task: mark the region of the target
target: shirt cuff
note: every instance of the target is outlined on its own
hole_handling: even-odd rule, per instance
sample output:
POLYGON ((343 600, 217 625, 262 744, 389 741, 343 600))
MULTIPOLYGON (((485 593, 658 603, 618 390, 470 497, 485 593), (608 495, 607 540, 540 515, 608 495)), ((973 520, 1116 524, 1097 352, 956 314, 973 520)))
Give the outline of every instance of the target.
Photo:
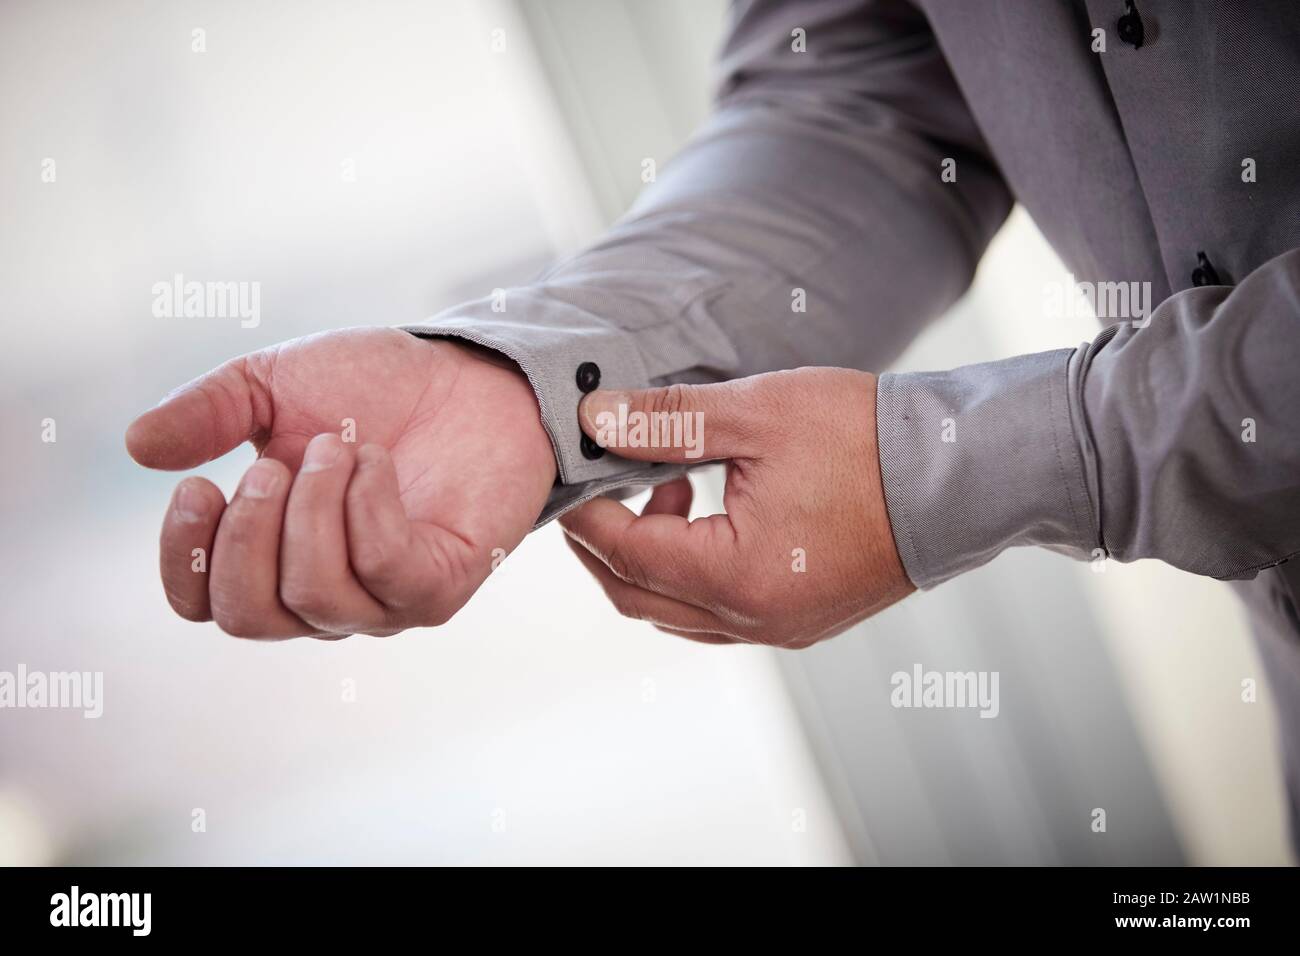
POLYGON ((508 309, 531 318, 521 322, 494 310, 491 298, 470 303, 420 324, 403 326, 404 330, 423 338, 459 338, 499 352, 516 363, 533 386, 544 426, 552 442, 557 462, 557 483, 534 527, 538 527, 600 493, 624 496, 685 474, 684 467, 630 461, 608 452, 593 460, 584 455, 577 408, 584 393, 578 384, 578 367, 591 362, 599 371, 599 388, 638 389, 650 386, 646 366, 633 335, 580 309, 535 297, 531 289, 511 289, 508 309), (563 316, 549 314, 563 308, 563 316))
POLYGON ((1089 558, 1101 543, 1084 452, 1089 445, 1079 410, 1073 409, 1071 363, 1077 350, 1063 349, 939 372, 882 374, 878 379, 877 430, 884 494, 898 552, 910 579, 919 588, 928 589, 991 560, 1008 547, 1030 545, 1047 547, 1080 558, 1089 558))

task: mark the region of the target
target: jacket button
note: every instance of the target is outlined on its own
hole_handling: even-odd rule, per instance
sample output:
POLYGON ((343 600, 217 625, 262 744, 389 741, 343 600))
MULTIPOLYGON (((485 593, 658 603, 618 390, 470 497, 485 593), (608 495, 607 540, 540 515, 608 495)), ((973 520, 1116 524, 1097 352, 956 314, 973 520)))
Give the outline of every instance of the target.
POLYGON ((590 361, 579 364, 576 374, 576 385, 583 394, 588 393, 598 388, 601 380, 601 372, 598 365, 590 361))
POLYGON ((1133 0, 1126 0, 1126 13, 1119 18, 1117 24, 1117 31, 1121 40, 1137 49, 1143 45, 1144 37, 1144 25, 1133 0))
POLYGON ((1203 251, 1197 254, 1199 265, 1192 271, 1192 281, 1194 286, 1201 287, 1221 284, 1219 276, 1203 251))
POLYGON ((582 435, 580 445, 583 456, 589 460, 596 460, 601 458, 605 454, 605 450, 585 433, 582 435))

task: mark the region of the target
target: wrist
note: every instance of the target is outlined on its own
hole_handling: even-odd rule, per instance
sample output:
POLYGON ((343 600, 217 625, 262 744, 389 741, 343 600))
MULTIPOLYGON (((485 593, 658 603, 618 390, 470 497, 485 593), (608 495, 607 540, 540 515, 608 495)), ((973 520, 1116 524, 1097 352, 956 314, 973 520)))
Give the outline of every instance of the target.
POLYGON ((467 340, 444 340, 441 344, 459 353, 464 361, 478 366, 493 378, 491 393, 508 412, 507 426, 509 433, 501 437, 513 445, 518 455, 518 465, 525 474, 536 476, 543 495, 556 483, 558 468, 554 446, 545 426, 533 387, 517 363, 500 352, 467 340))

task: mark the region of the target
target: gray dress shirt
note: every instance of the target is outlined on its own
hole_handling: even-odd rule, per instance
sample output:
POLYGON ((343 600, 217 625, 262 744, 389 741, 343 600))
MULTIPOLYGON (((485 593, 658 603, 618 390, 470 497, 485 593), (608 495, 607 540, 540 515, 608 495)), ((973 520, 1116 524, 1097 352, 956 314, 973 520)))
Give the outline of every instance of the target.
POLYGON ((1015 546, 1044 546, 1081 558, 1158 559, 1193 573, 1242 581, 1281 706, 1293 801, 1300 790, 1300 577, 1286 561, 1300 550, 1300 5, 1290 1, 1140 0, 1135 25, 1121 0, 815 0, 755 0, 735 5, 714 115, 603 239, 495 303, 489 298, 450 310, 411 331, 471 339, 513 357, 531 380, 556 451, 560 479, 543 521, 596 493, 671 475, 609 455, 591 461, 581 450, 575 371, 585 361, 598 365, 605 388, 709 381, 808 364, 884 369, 924 325, 959 298, 1013 201, 1022 203, 1079 281, 1091 285, 1105 329, 1092 343, 951 370, 880 376, 877 433, 886 501, 899 554, 913 583, 928 589, 1015 546), (807 311, 793 310, 800 289, 807 311))

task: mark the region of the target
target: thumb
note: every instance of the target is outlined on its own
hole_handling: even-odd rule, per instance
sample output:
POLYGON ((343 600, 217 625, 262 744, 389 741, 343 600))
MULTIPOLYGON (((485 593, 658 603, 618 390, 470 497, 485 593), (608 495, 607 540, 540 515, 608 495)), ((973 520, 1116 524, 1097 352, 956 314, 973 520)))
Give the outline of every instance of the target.
POLYGON ((599 445, 629 459, 690 464, 710 460, 753 457, 756 451, 755 432, 763 420, 752 390, 743 379, 718 384, 669 386, 631 391, 597 390, 587 395, 578 406, 582 430, 599 445))
POLYGON ((131 423, 126 434, 126 448, 135 461, 147 467, 165 470, 182 470, 195 467, 230 451, 270 424, 271 408, 253 370, 253 355, 232 360, 172 392, 156 407, 142 414, 131 423))

